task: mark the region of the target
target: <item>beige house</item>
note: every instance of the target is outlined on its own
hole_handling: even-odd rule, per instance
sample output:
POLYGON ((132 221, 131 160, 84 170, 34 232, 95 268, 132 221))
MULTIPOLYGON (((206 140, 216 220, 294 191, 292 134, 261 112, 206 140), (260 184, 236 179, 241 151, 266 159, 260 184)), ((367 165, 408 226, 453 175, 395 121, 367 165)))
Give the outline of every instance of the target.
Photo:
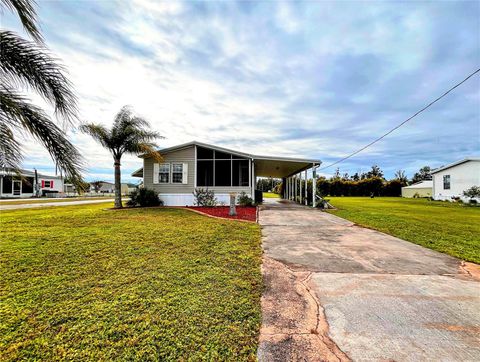
POLYGON ((244 192, 254 199, 255 195, 256 177, 282 178, 286 186, 284 197, 293 200, 300 199, 301 203, 305 202, 305 192, 299 191, 306 183, 307 169, 312 169, 314 174, 321 161, 315 160, 280 157, 260 156, 194 141, 188 143, 160 150, 159 151, 164 159, 161 163, 155 162, 153 158, 143 155, 143 167, 131 174, 135 177, 143 177, 143 187, 156 190, 165 205, 177 206, 194 205, 194 198, 193 193, 196 188, 207 188, 214 191, 218 202, 228 203, 231 192, 239 193, 244 192))
POLYGON ((416 183, 409 186, 402 187, 402 197, 408 198, 419 197, 431 197, 433 193, 433 181, 429 180, 425 180, 416 183))

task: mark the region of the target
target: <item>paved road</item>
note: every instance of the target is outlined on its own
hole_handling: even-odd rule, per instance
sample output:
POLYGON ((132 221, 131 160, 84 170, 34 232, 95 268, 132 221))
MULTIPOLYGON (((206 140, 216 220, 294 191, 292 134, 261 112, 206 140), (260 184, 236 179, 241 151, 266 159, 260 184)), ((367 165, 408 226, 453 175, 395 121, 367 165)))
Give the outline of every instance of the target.
POLYGON ((29 204, 9 205, 2 205, 0 202, 0 211, 6 210, 19 209, 25 209, 42 207, 63 206, 67 206, 87 204, 104 203, 109 202, 113 202, 115 199, 98 199, 96 200, 84 200, 68 201, 56 202, 34 203, 29 204))
POLYGON ((259 358, 263 361, 294 360, 309 361, 332 360, 381 361, 477 361, 480 354, 480 283, 467 272, 460 260, 376 231, 355 226, 350 222, 327 213, 290 204, 271 204, 263 207, 258 216, 262 227, 264 258, 263 270, 266 286, 262 301, 263 319, 260 339, 259 358))

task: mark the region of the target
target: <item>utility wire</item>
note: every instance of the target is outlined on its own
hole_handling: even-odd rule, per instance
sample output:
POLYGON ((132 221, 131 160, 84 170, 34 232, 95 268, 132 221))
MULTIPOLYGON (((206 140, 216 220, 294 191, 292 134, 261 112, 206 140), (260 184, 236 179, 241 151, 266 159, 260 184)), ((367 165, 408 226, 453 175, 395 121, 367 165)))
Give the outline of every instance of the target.
POLYGON ((418 111, 410 117, 399 124, 390 130, 386 133, 376 139, 363 147, 347 156, 325 167, 319 168, 319 170, 323 170, 335 165, 348 159, 359 153, 374 144, 381 140, 393 132, 418 115, 437 102, 458 87, 464 83, 476 74, 480 72, 480 68, 479 68, 468 76, 465 79, 458 83, 440 96, 418 111))

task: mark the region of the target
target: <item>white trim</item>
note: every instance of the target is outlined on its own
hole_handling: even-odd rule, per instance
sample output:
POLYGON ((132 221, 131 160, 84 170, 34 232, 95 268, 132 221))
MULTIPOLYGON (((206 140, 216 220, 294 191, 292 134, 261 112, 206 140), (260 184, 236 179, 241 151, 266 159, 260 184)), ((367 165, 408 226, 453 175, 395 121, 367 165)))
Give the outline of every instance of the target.
POLYGON ((197 188, 197 147, 195 144, 194 149, 194 189, 197 188))

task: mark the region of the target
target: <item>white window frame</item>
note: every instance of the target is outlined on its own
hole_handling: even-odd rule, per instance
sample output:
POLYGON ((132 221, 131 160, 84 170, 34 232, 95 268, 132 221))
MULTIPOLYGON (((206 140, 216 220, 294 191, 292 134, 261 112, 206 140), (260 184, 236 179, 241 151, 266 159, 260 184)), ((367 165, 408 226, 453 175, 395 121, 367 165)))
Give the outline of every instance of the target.
POLYGON ((446 190, 450 190, 451 188, 451 175, 449 174, 447 175, 443 175, 443 189, 446 190), (447 185, 448 183, 448 187, 444 187, 447 185), (448 182, 447 180, 448 178, 448 182))
POLYGON ((184 168, 184 164, 180 162, 172 162, 171 167, 171 183, 174 184, 183 184, 184 182, 183 178, 184 172, 183 173, 184 168), (180 174, 181 176, 180 181, 174 181, 174 174, 180 174), (177 172, 174 172, 174 167, 179 165, 181 167, 181 171, 177 172))
POLYGON ((161 184, 167 184, 171 183, 171 167, 170 163, 159 163, 158 174, 158 183, 161 184), (168 181, 162 181, 160 174, 167 174, 168 179, 166 180, 168 181), (166 166, 168 167, 168 171, 164 172, 162 172, 162 166, 166 166))

